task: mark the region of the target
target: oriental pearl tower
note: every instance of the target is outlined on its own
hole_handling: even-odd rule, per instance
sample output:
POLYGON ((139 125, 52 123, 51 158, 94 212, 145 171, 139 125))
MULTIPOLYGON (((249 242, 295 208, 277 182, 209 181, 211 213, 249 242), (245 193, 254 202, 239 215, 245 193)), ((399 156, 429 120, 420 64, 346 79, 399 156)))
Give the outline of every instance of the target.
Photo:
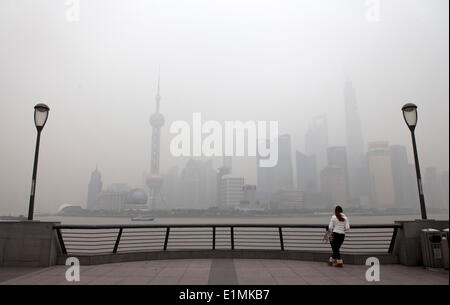
POLYGON ((161 207, 160 203, 164 201, 161 191, 163 180, 159 173, 160 155, 160 132, 161 128, 164 124, 164 116, 159 112, 160 108, 160 78, 158 75, 158 82, 156 100, 156 109, 155 113, 151 115, 150 120, 150 124, 152 127, 151 156, 150 176, 147 177, 146 182, 149 189, 150 197, 149 195, 151 209, 153 210, 157 209, 161 207))

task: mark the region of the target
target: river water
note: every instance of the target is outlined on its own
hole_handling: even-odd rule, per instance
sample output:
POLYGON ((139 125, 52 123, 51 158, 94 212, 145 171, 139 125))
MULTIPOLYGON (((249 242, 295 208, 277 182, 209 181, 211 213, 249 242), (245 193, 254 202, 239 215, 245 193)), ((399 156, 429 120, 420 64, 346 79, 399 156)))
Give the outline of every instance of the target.
MULTIPOLYGON (((36 216, 34 220, 47 221, 56 221, 65 224, 153 224, 226 224, 235 223, 264 224, 328 224, 331 214, 329 215, 307 216, 277 217, 272 216, 264 217, 259 216, 249 217, 229 217, 225 218, 213 217, 157 217, 152 221, 133 221, 128 217, 78 217, 56 216, 36 216)), ((347 215, 351 224, 391 224, 395 221, 402 220, 411 220, 420 219, 420 215, 369 216, 353 215, 347 215)), ((444 220, 449 220, 449 214, 432 214, 427 216, 429 219, 444 220)))

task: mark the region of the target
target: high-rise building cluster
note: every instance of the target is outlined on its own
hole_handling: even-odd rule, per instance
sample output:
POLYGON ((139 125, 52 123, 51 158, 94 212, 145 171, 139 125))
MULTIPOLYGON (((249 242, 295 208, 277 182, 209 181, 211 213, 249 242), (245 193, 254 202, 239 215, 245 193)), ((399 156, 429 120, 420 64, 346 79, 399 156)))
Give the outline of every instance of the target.
MULTIPOLYGON (((399 145, 391 145, 386 141, 377 141, 364 143, 360 117, 358 111, 356 94, 351 82, 347 80, 344 87, 345 125, 346 146, 330 146, 328 140, 327 115, 317 116, 313 118, 305 135, 305 151, 295 150, 295 159, 292 155, 293 150, 290 134, 278 135, 278 163, 273 167, 259 167, 260 156, 256 158, 257 185, 245 184, 245 178, 233 175, 231 157, 224 157, 221 166, 217 169, 213 168, 212 159, 203 160, 189 159, 181 172, 178 167, 171 168, 165 173, 160 173, 160 139, 164 118, 160 111, 159 77, 156 100, 156 110, 149 120, 152 128, 150 165, 150 174, 145 177, 148 193, 142 189, 132 189, 123 184, 113 184, 103 191, 102 186, 101 175, 97 168, 92 173, 88 188, 87 209, 101 209, 117 210, 132 209, 206 209, 214 207, 220 209, 255 210, 329 209, 338 204, 345 207, 368 208, 377 210, 398 209, 419 209, 418 192, 414 163, 408 161, 406 147, 399 145)), ((423 182, 427 208, 448 209, 449 203, 449 171, 438 172, 435 168, 425 168, 423 182)))

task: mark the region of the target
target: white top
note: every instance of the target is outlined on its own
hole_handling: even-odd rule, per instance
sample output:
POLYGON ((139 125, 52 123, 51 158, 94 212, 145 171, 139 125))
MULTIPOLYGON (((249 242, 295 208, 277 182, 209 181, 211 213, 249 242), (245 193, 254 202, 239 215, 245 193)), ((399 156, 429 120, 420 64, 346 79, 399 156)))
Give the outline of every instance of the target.
POLYGON ((339 221, 339 220, 334 214, 331 218, 329 225, 329 230, 340 234, 345 234, 346 231, 350 229, 350 227, 348 219, 342 212, 341 214, 345 220, 343 221, 339 221))

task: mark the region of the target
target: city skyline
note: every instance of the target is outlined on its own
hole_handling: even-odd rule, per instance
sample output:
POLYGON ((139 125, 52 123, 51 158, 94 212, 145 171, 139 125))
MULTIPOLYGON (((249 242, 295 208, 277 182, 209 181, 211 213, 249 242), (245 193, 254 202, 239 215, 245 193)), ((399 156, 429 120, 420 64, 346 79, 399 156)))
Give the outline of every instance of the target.
MULTIPOLYGON (((423 177, 427 168, 448 171, 449 137, 448 126, 448 1, 438 0, 432 4, 416 0, 408 1, 408 10, 400 0, 383 3, 380 21, 374 22, 366 19, 364 2, 355 1, 344 4, 332 0, 299 2, 290 0, 258 3, 257 11, 251 6, 242 6, 233 0, 227 4, 199 0, 195 8, 188 4, 133 2, 117 2, 106 12, 99 1, 84 1, 79 22, 68 22, 65 15, 66 7, 64 2, 40 6, 30 6, 23 2, 7 1, 1 4, 0 39, 5 47, 0 52, 0 97, 9 113, 0 123, 0 135, 2 139, 0 184, 1 214, 23 214, 27 211, 35 134, 32 116, 34 104, 42 102, 51 107, 50 117, 42 134, 35 208, 39 212, 55 211, 62 203, 80 204, 86 201, 86 191, 89 175, 98 163, 104 185, 122 181, 134 186, 142 186, 144 171, 151 153, 148 117, 154 110, 154 96, 157 89, 158 66, 161 70, 165 123, 160 134, 167 134, 171 122, 178 120, 190 121, 194 112, 201 111, 203 120, 252 120, 279 121, 279 133, 291 135, 292 157, 296 151, 305 152, 305 135, 313 118, 325 114, 328 128, 328 146, 346 146, 344 87, 346 80, 352 80, 366 150, 368 142, 383 140, 406 147, 408 161, 412 160, 411 140, 400 110, 406 102, 418 104, 419 118, 416 134, 423 177)), ((233 157, 233 175, 245 176, 248 184, 256 185, 257 175, 254 160, 233 157)), ((166 172, 175 165, 183 169, 187 159, 170 157, 169 138, 161 138, 160 172, 166 172)), ((214 159, 213 168, 218 168, 223 160, 214 159)))
MULTIPOLYGON (((339 204, 349 207, 361 207, 381 210, 388 209, 416 209, 416 204, 413 177, 406 147, 395 144, 390 146, 388 141, 372 141, 367 143, 367 149, 364 148, 364 142, 356 108, 355 90, 347 79, 344 88, 344 96, 347 125, 346 132, 348 144, 353 147, 328 145, 328 130, 325 115, 315 116, 305 137, 306 149, 309 155, 304 154, 291 144, 291 136, 287 134, 278 135, 278 163, 273 167, 261 167, 257 159, 257 182, 255 186, 256 198, 266 203, 265 208, 274 210, 279 209, 277 205, 301 209, 308 207, 316 209, 339 204), (368 185, 361 190, 362 181, 368 185), (352 127, 359 130, 352 132, 352 127), (316 160, 325 158, 320 163, 316 160), (294 191, 302 192, 297 195, 294 191), (296 184, 294 178, 296 172, 296 184)), ((206 209, 212 207, 229 209, 241 207, 239 201, 247 201, 244 189, 248 189, 245 176, 239 177, 231 176, 231 157, 223 157, 223 166, 213 169, 213 158, 189 158, 179 176, 178 169, 170 170, 171 174, 159 173, 160 129, 162 116, 159 112, 160 102, 159 75, 156 99, 156 112, 151 117, 152 134, 151 145, 152 149, 150 175, 145 180, 149 189, 149 199, 144 209, 156 210, 176 208, 196 209, 206 209), (153 198, 154 186, 148 183, 150 177, 159 179, 156 188, 161 201, 157 206, 153 198), (169 187, 163 186, 162 180, 167 180, 169 187), (155 127, 155 117, 159 118, 155 127)), ((445 184, 446 171, 439 171, 439 182, 436 168, 426 168, 425 188, 431 193, 427 196, 432 208, 445 208, 447 204, 445 184)), ((96 166, 89 182, 87 208, 99 205, 92 202, 95 191, 101 190, 101 177, 96 166)), ((122 193, 126 195, 127 190, 122 193)))

